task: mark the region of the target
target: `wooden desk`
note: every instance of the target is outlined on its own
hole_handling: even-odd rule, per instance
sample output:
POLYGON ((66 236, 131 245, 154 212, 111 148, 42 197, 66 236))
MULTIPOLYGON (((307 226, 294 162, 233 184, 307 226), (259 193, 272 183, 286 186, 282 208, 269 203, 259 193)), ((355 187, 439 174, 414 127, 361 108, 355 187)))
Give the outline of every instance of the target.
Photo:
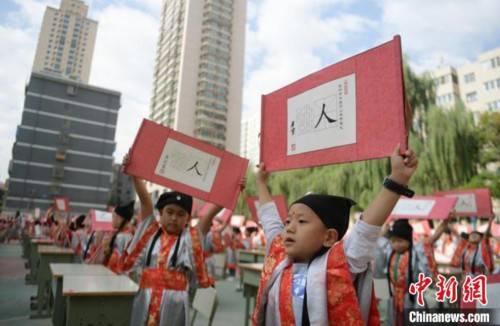
POLYGON ((138 290, 138 286, 127 277, 122 275, 118 276, 95 276, 70 276, 64 277, 62 294, 66 299, 67 308, 66 311, 66 325, 118 325, 129 326, 133 300, 134 296, 138 290))
POLYGON ((265 255, 265 251, 259 250, 239 250, 238 253, 238 262, 243 263, 263 263, 264 261, 265 255))
POLYGON ((240 263, 238 265, 242 272, 243 288, 243 294, 246 300, 245 307, 245 326, 248 326, 251 315, 250 314, 250 302, 252 298, 254 301, 254 307, 255 305, 255 299, 257 295, 260 280, 260 276, 263 268, 263 263, 240 263))
POLYGON ((52 321, 54 326, 61 326, 66 324, 66 303, 62 295, 64 278, 72 276, 87 276, 91 275, 112 276, 116 276, 113 272, 102 265, 94 264, 76 264, 52 263, 50 266, 52 277, 52 292, 54 296, 54 302, 52 312, 52 321))
POLYGON ((46 318, 50 316, 52 310, 50 305, 52 296, 51 289, 51 278, 50 263, 71 263, 73 259, 73 250, 69 248, 63 248, 55 246, 46 246, 40 245, 38 248, 38 253, 40 257, 40 264, 37 278, 38 284, 37 299, 36 312, 29 317, 34 318, 46 318))
POLYGON ((30 239, 29 252, 29 263, 30 273, 26 277, 26 284, 37 284, 37 276, 39 265, 39 260, 38 245, 49 245, 54 243, 53 239, 47 238, 34 238, 36 237, 30 239))

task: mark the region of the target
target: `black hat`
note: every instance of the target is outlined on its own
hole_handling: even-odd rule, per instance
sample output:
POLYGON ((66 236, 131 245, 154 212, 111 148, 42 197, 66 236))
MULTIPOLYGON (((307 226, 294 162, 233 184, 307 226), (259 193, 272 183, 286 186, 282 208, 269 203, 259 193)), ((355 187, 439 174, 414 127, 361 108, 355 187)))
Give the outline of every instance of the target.
POLYGON ((354 201, 348 198, 337 196, 313 194, 309 194, 294 202, 292 205, 300 203, 305 205, 314 211, 314 212, 321 220, 327 228, 333 228, 338 232, 339 240, 342 239, 348 228, 349 222, 349 214, 350 208, 356 204, 354 201))
POLYGON ((77 217, 75 221, 76 227, 77 228, 83 228, 84 225, 83 224, 86 217, 85 215, 81 215, 77 217))
POLYGON ((193 200, 191 196, 175 191, 170 192, 166 192, 161 195, 158 200, 155 207, 161 212, 164 207, 169 204, 175 204, 179 206, 185 210, 190 216, 193 204, 193 200))
POLYGON ((135 202, 134 200, 125 205, 115 207, 115 213, 119 215, 123 218, 128 221, 133 217, 134 211, 134 206, 135 202))
POLYGON ((401 220, 396 220, 390 229, 388 233, 389 237, 395 236, 396 237, 404 239, 409 241, 412 242, 412 235, 413 229, 411 225, 409 223, 407 219, 399 219, 401 220))

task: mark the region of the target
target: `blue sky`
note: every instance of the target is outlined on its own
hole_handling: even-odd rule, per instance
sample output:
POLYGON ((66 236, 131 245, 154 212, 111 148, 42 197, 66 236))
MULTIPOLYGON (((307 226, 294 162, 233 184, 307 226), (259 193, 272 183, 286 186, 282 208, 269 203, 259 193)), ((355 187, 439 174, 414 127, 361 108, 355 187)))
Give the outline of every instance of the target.
MULTIPOLYGON (((500 18, 500 0, 405 0, 248 0, 243 110, 245 116, 256 114, 260 108, 260 95, 272 91, 316 70, 391 39, 394 34, 402 35, 403 50, 408 56, 412 66, 418 73, 442 63, 458 65, 474 59, 479 53, 500 46, 500 18)), ((114 156, 119 161, 132 142, 140 122, 148 114, 161 0, 84 0, 90 7, 90 17, 99 21, 98 32, 91 75, 91 84, 122 91, 122 107, 118 123, 116 138, 118 145, 114 156)), ((5 180, 16 128, 21 119, 24 85, 29 77, 44 9, 48 5, 59 7, 59 0, 1 0, 0 5, 0 112, 0 180, 5 180)))

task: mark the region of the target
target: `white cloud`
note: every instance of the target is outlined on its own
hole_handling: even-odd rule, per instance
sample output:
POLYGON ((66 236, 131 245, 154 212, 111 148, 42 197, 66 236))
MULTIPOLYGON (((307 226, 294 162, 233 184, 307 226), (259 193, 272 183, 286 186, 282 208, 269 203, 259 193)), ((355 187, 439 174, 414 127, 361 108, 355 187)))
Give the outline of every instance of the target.
POLYGON ((116 161, 120 162, 122 157, 131 145, 142 119, 148 115, 151 91, 156 42, 158 31, 158 22, 156 18, 145 12, 120 5, 110 5, 94 15, 99 22, 98 31, 91 75, 91 84, 113 89, 122 92, 122 106, 120 110, 116 134, 117 150, 115 154, 116 161))
POLYGON ((298 0, 279 1, 275 0, 264 0, 255 8, 256 3, 251 4, 251 14, 256 16, 255 28, 247 27, 246 57, 247 63, 251 68, 247 75, 244 90, 244 115, 250 115, 260 111, 260 96, 275 90, 319 69, 323 65, 322 56, 332 57, 332 63, 345 56, 339 47, 339 43, 346 40, 350 33, 359 33, 377 24, 369 19, 356 15, 344 13, 334 16, 325 16, 325 12, 330 12, 340 2, 345 3, 345 1, 318 0, 320 1, 298 0))
POLYGON ((448 64, 459 65, 470 59, 474 60, 478 53, 489 49, 483 48, 486 41, 499 40, 500 21, 499 17, 500 7, 500 2, 495 0, 481 0, 475 1, 459 0, 443 0, 439 1, 427 0, 395 1, 386 0, 381 3, 383 13, 381 26, 383 26, 382 37, 386 38, 393 34, 401 34, 403 42, 403 48, 410 56, 415 68, 419 71, 435 67, 442 61, 448 64))
MULTIPOLYGON (((91 18, 99 20, 98 32, 91 75, 91 84, 112 89, 122 92, 122 107, 120 111, 116 135, 117 149, 115 156, 119 161, 132 142, 138 127, 143 117, 147 116, 152 81, 155 47, 158 31, 158 21, 160 1, 148 0, 143 9, 139 8, 141 0, 135 0, 136 6, 125 6, 121 0, 116 4, 110 1, 103 5, 103 1, 95 0, 86 0, 86 4, 99 6, 99 10, 95 10, 91 7, 91 18)), ((24 87, 29 78, 35 53, 37 41, 46 5, 58 8, 61 0, 15 0, 16 9, 7 15, 6 19, 0 22, 0 76, 0 111, 2 116, 0 126, 0 181, 8 177, 8 166, 17 125, 20 124, 24 98, 24 87)))

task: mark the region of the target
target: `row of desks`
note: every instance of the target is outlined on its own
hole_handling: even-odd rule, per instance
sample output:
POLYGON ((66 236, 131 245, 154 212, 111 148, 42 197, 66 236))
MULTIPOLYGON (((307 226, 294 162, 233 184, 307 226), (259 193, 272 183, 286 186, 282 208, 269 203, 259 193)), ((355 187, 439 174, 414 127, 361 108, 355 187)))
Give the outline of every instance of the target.
POLYGON ((33 312, 30 318, 48 318, 52 316, 53 325, 129 325, 133 299, 139 287, 127 277, 122 275, 116 275, 104 266, 98 265, 74 264, 73 249, 54 246, 52 240, 45 238, 23 238, 23 257, 27 258, 30 271, 26 278, 27 283, 38 284, 37 294, 31 305, 33 312))
POLYGON ((241 281, 243 288, 243 295, 245 298, 245 306, 244 325, 248 326, 250 321, 251 301, 255 302, 259 285, 260 277, 266 252, 262 250, 238 250, 238 266, 240 270, 241 277, 241 281))
POLYGON ((50 264, 53 277, 52 291, 54 295, 54 301, 52 317, 54 325, 98 325, 130 325, 130 313, 132 309, 133 298, 139 287, 127 277, 122 275, 116 275, 108 269, 101 265, 65 264, 50 264))

